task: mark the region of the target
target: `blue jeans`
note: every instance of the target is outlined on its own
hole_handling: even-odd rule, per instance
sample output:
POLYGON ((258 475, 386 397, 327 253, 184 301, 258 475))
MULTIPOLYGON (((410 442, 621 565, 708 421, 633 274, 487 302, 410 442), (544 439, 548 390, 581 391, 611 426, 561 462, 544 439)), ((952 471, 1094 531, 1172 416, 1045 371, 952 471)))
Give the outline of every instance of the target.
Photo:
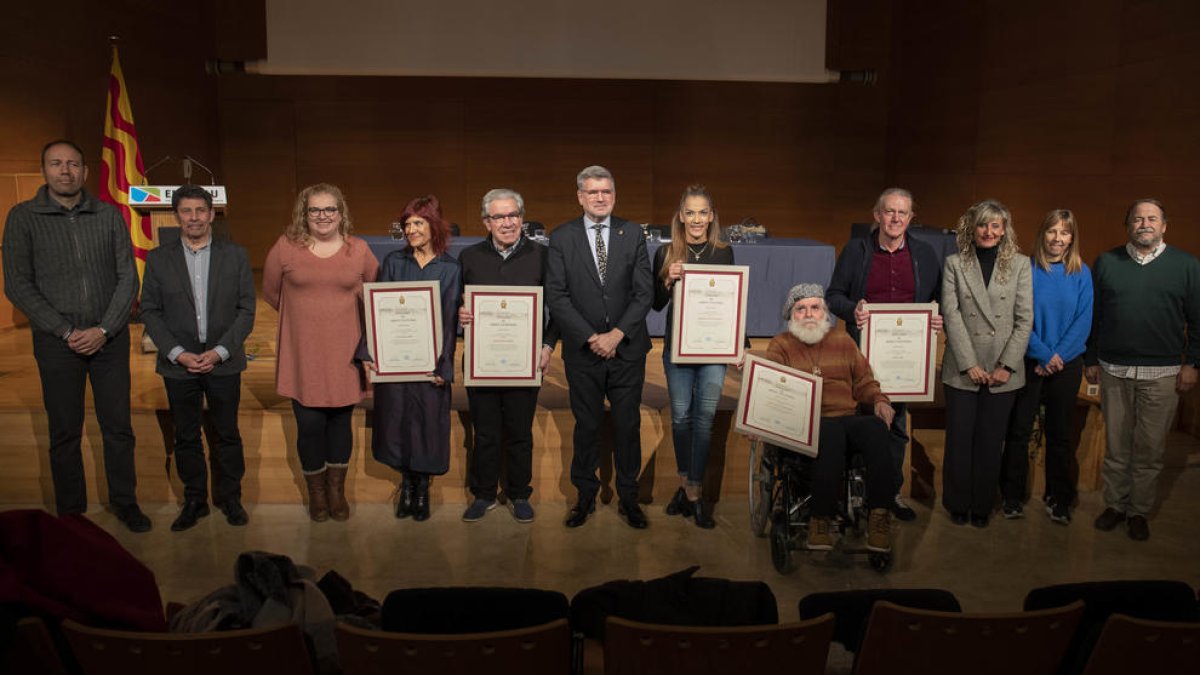
POLYGON ((711 441, 713 422, 723 386, 726 370, 725 364, 679 365, 671 363, 669 353, 664 353, 664 367, 671 403, 672 435, 678 473, 687 476, 688 483, 698 485, 703 482, 711 441))

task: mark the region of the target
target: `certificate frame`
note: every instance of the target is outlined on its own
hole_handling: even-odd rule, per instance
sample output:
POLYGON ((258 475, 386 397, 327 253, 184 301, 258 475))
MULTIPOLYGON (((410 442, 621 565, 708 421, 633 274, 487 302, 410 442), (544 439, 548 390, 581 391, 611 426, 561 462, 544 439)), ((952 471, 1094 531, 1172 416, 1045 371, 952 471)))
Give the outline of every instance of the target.
POLYGON ((935 381, 937 337, 932 328, 932 319, 938 312, 937 303, 870 303, 863 305, 869 314, 860 334, 860 349, 868 361, 883 393, 894 402, 925 402, 934 400, 936 391, 935 381), (916 321, 916 336, 897 335, 895 328, 902 327, 910 321, 916 321), (908 373, 897 373, 886 364, 896 362, 912 364, 908 373))
POLYGON ((443 348, 443 323, 440 284, 437 280, 403 282, 371 282, 362 284, 367 347, 377 368, 368 371, 371 382, 422 382, 431 381, 443 348), (393 347, 387 335, 387 321, 380 321, 382 312, 393 309, 395 305, 417 307, 416 327, 411 336, 420 352, 402 366, 392 367, 387 365, 393 347))
POLYGON ((464 288, 464 307, 473 314, 472 322, 464 327, 463 380, 465 386, 541 386, 542 374, 539 368, 543 335, 544 311, 543 287, 538 286, 467 285, 464 288), (487 348, 506 338, 522 339, 527 334, 529 338, 528 342, 517 345, 513 353, 524 354, 527 360, 524 364, 516 363, 512 366, 522 366, 518 372, 505 368, 490 367, 494 360, 486 354, 487 348), (504 311, 511 302, 521 303, 528 307, 529 324, 527 333, 513 332, 510 317, 508 326, 500 325, 504 317, 490 314, 498 309, 504 311))
POLYGON ((743 369, 742 382, 734 424, 736 431, 811 457, 817 457, 819 447, 823 378, 753 355, 747 355, 743 369), (765 408, 770 402, 778 405, 781 392, 786 400, 788 389, 807 396, 807 400, 798 399, 788 420, 771 421, 771 411, 765 408), (786 422, 794 422, 800 420, 800 434, 788 429, 786 422), (764 391, 764 382, 779 383, 782 387, 764 391), (775 400, 765 401, 769 396, 775 400))
POLYGON ((749 266, 684 264, 681 278, 674 285, 672 291, 671 359, 672 364, 730 364, 740 361, 745 353, 746 316, 748 305, 749 266), (700 320, 693 320, 701 310, 695 306, 703 300, 704 287, 715 288, 719 284, 732 291, 735 306, 729 309, 716 306, 709 309, 725 317, 733 315, 732 323, 721 321, 714 336, 711 317, 708 326, 702 326, 700 320))

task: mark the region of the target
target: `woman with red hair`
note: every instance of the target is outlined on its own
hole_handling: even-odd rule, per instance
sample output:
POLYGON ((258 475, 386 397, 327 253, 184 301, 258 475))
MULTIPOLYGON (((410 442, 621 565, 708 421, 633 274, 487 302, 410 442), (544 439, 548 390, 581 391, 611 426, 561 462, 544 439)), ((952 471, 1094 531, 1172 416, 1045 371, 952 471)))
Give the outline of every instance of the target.
POLYGON ((407 242, 407 247, 388 254, 380 268, 378 281, 439 281, 443 327, 442 351, 428 382, 380 383, 375 384, 374 430, 372 448, 375 459, 402 473, 400 496, 395 512, 397 518, 413 517, 417 522, 429 519, 429 487, 432 476, 445 474, 449 469, 450 411, 458 308, 460 300, 460 267, 456 259, 447 254, 450 237, 449 223, 443 218, 437 197, 430 195, 411 200, 400 217, 407 242))

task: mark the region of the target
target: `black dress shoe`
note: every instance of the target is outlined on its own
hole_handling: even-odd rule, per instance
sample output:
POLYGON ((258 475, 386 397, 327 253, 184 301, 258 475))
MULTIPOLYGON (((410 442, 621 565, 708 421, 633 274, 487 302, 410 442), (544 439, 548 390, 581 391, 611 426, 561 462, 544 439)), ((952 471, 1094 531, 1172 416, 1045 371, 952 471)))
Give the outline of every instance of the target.
POLYGON ((635 529, 644 529, 648 526, 648 522, 641 508, 637 503, 632 501, 620 500, 618 508, 619 515, 623 517, 629 526, 635 529))
POLYGON ((1147 519, 1143 516, 1139 515, 1129 516, 1127 521, 1128 535, 1132 540, 1139 541, 1146 541, 1150 536, 1150 532, 1147 519))
POLYGON ((673 496, 671 500, 667 505, 665 511, 667 515, 682 515, 686 517, 691 517, 693 513, 690 502, 687 497, 684 488, 680 487, 673 496))
POLYGON ((1094 526, 1097 530, 1106 531, 1110 531, 1126 519, 1125 514, 1110 507, 1105 509, 1094 521, 1094 526))
POLYGON ((712 505, 702 499, 690 503, 690 507, 694 515, 695 524, 702 529, 715 529, 716 523, 712 515, 712 505))
POLYGON ((187 500, 184 505, 180 514, 171 525, 170 529, 177 532, 186 530, 196 525, 199 518, 204 517, 209 515, 210 511, 208 504, 205 502, 194 500, 187 500))
POLYGON ((228 524, 232 526, 245 526, 248 522, 248 514, 238 499, 232 499, 227 501, 220 507, 225 516, 228 524))
POLYGON ((138 533, 143 533, 149 531, 153 525, 150 520, 141 510, 137 504, 131 504, 117 509, 116 514, 118 520, 126 526, 131 532, 138 533))
POLYGON ((968 522, 969 518, 968 514, 964 512, 955 512, 950 513, 951 522, 956 525, 964 525, 968 522))
POLYGON ((971 514, 970 519, 971 525, 977 528, 986 528, 989 523, 989 516, 985 515, 971 514))
POLYGON ((584 524, 588 518, 595 510, 595 497, 582 497, 582 495, 571 509, 565 522, 566 527, 571 528, 577 528, 584 524))

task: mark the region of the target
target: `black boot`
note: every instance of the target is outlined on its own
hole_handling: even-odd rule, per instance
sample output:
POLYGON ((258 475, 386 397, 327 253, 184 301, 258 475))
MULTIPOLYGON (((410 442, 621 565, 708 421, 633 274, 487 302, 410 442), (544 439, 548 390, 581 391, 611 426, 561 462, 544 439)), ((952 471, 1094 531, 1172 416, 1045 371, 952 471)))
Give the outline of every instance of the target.
POLYGON ((406 518, 413 515, 412 507, 415 489, 414 484, 414 476, 407 474, 403 474, 402 483, 400 489, 400 495, 395 508, 395 514, 396 518, 406 518))
POLYGON ((667 505, 665 511, 667 515, 682 515, 685 517, 691 517, 692 513, 690 503, 686 495, 684 488, 680 487, 667 505))
POLYGON ((426 520, 430 517, 429 490, 431 479, 429 475, 414 474, 415 489, 412 500, 411 514, 415 521, 421 522, 426 520))
POLYGON ((697 526, 704 529, 710 529, 714 528, 716 524, 712 514, 712 505, 702 498, 689 503, 697 526))

